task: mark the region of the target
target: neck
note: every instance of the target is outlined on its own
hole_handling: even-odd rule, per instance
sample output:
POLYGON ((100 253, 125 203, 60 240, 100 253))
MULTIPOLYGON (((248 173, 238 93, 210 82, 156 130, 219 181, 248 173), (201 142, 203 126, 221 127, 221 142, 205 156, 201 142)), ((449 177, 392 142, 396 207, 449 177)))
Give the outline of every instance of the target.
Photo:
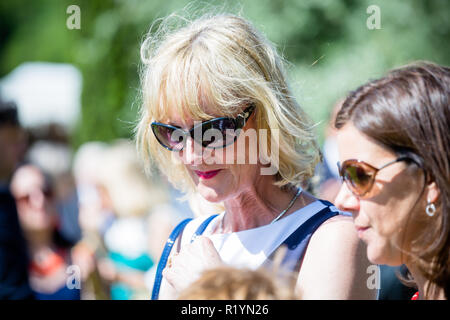
POLYGON ((0 163, 0 181, 7 183, 9 182, 12 175, 14 171, 14 167, 12 167, 9 165, 5 163, 0 163))
POLYGON ((406 265, 418 287, 419 293, 419 299, 422 300, 426 299, 439 300, 445 300, 445 294, 443 288, 438 287, 434 284, 421 273, 415 265, 410 265, 406 264, 406 265), (427 291, 429 292, 429 296, 426 296, 427 291))
POLYGON ((3 173, 1 169, 0 170, 0 186, 2 185, 6 185, 6 187, 9 183, 9 175, 4 172, 3 173))
POLYGON ((41 251, 43 248, 47 248, 51 246, 52 242, 52 233, 47 230, 43 230, 41 231, 29 231, 25 233, 25 238, 26 238, 29 249, 32 253, 35 252, 41 251))
MULTIPOLYGON (((224 201, 226 213, 223 222, 223 228, 222 232, 235 232, 258 227, 268 224, 280 214, 288 205, 296 193, 296 189, 290 189, 286 191, 273 184, 274 180, 273 176, 261 176, 257 182, 250 187, 224 201)), ((285 215, 295 211, 295 206, 292 207, 285 215)))

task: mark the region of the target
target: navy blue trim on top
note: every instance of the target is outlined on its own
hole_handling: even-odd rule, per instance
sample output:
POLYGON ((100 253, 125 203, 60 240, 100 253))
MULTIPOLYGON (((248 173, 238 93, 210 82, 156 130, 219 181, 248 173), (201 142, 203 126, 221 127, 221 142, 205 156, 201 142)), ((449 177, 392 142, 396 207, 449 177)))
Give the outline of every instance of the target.
MULTIPOLYGON (((287 251, 281 263, 281 264, 285 269, 296 272, 299 270, 310 239, 312 235, 320 226, 323 223, 327 220, 339 214, 339 211, 333 211, 329 208, 335 206, 331 203, 324 200, 317 200, 326 206, 307 220, 296 229, 280 246, 287 245, 287 251)), ((266 263, 270 263, 272 259, 268 259, 266 263)), ((273 253, 270 257, 273 258, 273 253)))

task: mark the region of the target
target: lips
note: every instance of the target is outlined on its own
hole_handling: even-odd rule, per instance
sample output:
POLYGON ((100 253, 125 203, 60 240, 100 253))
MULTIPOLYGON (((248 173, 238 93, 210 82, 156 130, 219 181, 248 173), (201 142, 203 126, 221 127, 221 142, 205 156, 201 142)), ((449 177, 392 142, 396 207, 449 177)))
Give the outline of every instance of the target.
POLYGON ((205 171, 199 171, 195 170, 194 172, 201 178, 204 179, 210 179, 217 175, 221 170, 222 169, 217 169, 219 170, 205 171))
POLYGON ((355 226, 357 233, 359 238, 363 238, 362 237, 365 232, 365 231, 369 229, 369 227, 365 227, 355 226))

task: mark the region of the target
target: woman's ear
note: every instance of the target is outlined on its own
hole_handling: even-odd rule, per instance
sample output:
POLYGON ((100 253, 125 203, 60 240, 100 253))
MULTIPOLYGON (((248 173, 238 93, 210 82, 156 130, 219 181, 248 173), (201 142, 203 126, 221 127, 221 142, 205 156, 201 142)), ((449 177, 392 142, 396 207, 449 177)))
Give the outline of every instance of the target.
POLYGON ((426 188, 426 199, 428 203, 436 203, 439 198, 440 194, 440 191, 436 183, 436 182, 433 181, 428 184, 426 188))

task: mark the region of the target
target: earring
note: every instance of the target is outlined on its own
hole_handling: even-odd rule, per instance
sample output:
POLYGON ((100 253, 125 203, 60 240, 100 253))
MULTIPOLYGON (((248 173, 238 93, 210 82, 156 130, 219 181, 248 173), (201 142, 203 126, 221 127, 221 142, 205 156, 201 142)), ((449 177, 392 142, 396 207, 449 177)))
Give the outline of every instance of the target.
POLYGON ((431 217, 434 216, 435 212, 436 212, 436 208, 434 204, 435 203, 428 202, 426 206, 426 209, 425 210, 427 215, 431 217))

